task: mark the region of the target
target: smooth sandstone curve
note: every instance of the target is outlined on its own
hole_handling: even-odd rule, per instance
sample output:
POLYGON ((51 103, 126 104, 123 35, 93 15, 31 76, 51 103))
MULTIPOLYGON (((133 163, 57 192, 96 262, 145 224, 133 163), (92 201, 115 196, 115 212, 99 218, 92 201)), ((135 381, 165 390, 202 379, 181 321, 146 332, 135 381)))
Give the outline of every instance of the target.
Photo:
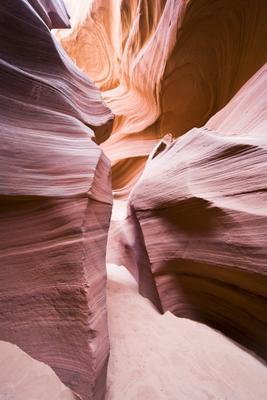
POLYGON ((107 103, 116 116, 111 137, 102 146, 112 163, 114 196, 127 199, 130 190, 142 171, 148 156, 159 139, 169 132, 178 137, 194 127, 201 127, 228 102, 247 80, 263 65, 267 58, 266 30, 267 4, 265 0, 156 0, 152 2, 148 0, 67 0, 73 26, 72 30, 58 33, 63 46, 78 66, 92 77, 99 87, 107 103))

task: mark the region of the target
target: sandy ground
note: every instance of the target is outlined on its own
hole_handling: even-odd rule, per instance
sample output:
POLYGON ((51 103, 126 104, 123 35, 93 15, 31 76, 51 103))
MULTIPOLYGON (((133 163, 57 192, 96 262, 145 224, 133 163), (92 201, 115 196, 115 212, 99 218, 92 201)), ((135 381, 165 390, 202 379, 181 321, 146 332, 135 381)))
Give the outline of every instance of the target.
POLYGON ((106 400, 241 400, 267 400, 267 368, 255 358, 218 332, 211 329, 202 324, 185 319, 175 317, 171 314, 160 315, 154 308, 150 302, 138 294, 136 283, 124 267, 108 265, 108 304, 111 351, 108 374, 108 387, 106 400))

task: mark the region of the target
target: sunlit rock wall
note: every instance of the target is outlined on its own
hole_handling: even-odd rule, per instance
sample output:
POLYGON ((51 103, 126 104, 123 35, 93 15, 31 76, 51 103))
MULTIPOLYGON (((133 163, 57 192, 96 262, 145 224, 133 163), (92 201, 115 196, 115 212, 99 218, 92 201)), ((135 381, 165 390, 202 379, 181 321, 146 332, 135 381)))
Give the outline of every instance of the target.
POLYGON ((106 101, 116 116, 112 136, 102 145, 112 162, 114 194, 122 198, 127 196, 132 185, 136 180, 143 168, 148 155, 158 140, 170 131, 175 138, 194 127, 200 127, 207 122, 209 118, 225 105, 240 88, 265 62, 267 53, 266 30, 267 9, 266 0, 218 0, 214 1, 206 0, 111 0, 65 0, 72 17, 73 30, 58 33, 64 47, 79 67, 91 76, 100 88, 106 101))
POLYGON ((1 211, 0 238, 0 339, 16 344, 33 357, 50 365, 61 380, 84 400, 103 399, 105 391, 105 384, 109 345, 107 329, 105 289, 106 282, 105 255, 106 242, 112 203, 111 192, 110 163, 95 141, 100 142, 110 134, 113 116, 108 108, 103 104, 99 91, 89 79, 79 71, 51 35, 49 28, 68 26, 68 16, 61 1, 38 1, 10 0, 0 3, 0 28, 1 38, 0 61, 0 115, 1 137, 0 172, 0 207, 1 211))

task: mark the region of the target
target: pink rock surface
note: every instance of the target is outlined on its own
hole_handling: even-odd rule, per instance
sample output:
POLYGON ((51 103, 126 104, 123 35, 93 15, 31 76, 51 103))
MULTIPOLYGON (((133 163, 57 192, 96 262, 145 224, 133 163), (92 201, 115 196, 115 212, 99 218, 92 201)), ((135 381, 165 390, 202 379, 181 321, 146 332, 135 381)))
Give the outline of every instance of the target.
POLYGON ((7 342, 0 341, 0 360, 1 364, 0 373, 0 396, 1 400, 80 400, 80 397, 76 396, 65 386, 62 383, 51 368, 44 364, 34 359, 17 347, 17 346, 7 342))
POLYGON ((246 85, 227 106, 204 127, 200 129, 195 128, 173 142, 167 136, 150 157, 143 174, 130 196, 127 220, 112 223, 109 260, 116 260, 118 264, 124 264, 138 280, 140 292, 152 300, 159 310, 171 311, 176 315, 204 322, 220 330, 266 359, 267 355, 266 313, 267 255, 267 214, 266 205, 267 159, 266 136, 262 131, 267 122, 263 119, 266 106, 266 97, 262 91, 255 96, 256 89, 266 87, 266 65, 246 85), (231 133, 231 117, 234 125, 231 133), (254 134, 259 126, 259 134, 254 134), (238 132, 238 120, 241 126, 238 132))
MULTIPOLYGON (((105 261, 105 250, 112 203, 110 173, 110 163, 94 140, 100 142, 110 133, 113 115, 101 100, 100 93, 93 83, 77 69, 53 38, 45 22, 27 1, 12 0, 0 3, 1 35, 2 39, 0 53, 0 123, 1 127, 0 190, 1 223, 0 228, 1 257, 0 280, 0 340, 8 341, 18 345, 31 356, 51 366, 61 380, 84 399, 102 399, 104 394, 109 345, 107 329, 105 291, 106 278, 105 261)), ((35 4, 37 11, 41 6, 55 19, 54 10, 61 10, 62 2, 40 1, 35 4)))

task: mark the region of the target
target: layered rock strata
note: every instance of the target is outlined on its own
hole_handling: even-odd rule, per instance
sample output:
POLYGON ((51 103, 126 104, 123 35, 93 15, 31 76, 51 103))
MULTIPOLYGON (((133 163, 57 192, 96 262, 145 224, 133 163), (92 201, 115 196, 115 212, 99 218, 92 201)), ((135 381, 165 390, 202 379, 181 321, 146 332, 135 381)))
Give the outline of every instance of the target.
POLYGON ((151 299, 160 310, 170 310, 177 316, 189 318, 209 324, 256 352, 263 358, 267 358, 266 312, 267 282, 267 248, 266 233, 267 229, 266 188, 267 184, 266 95, 267 69, 265 65, 247 83, 224 109, 216 115, 202 128, 195 128, 173 142, 167 135, 151 155, 143 174, 130 196, 126 221, 113 222, 112 233, 117 240, 111 240, 109 259, 125 265, 138 280, 140 292, 151 299))
POLYGON ((33 357, 51 366, 61 380, 84 400, 103 399, 105 391, 105 384, 109 345, 107 328, 105 289, 106 282, 105 251, 112 203, 110 171, 110 163, 96 143, 106 138, 111 130, 113 115, 103 103, 99 91, 89 79, 77 69, 51 35, 49 28, 68 25, 68 18, 61 0, 32 2, 23 0, 11 0, 0 4, 0 26, 1 38, 0 61, 0 121, 1 127, 0 190, 1 221, 0 228, 1 257, 0 280, 0 339, 14 343, 33 357))
POLYGON ((102 145, 112 162, 114 195, 120 198, 127 198, 130 189, 136 181, 144 166, 148 155, 159 139, 170 131, 175 138, 195 127, 201 127, 218 111, 224 106, 250 77, 263 65, 267 57, 266 31, 267 5, 265 0, 215 0, 154 0, 90 0, 65 0, 72 16, 73 29, 60 33, 61 43, 78 66, 90 75, 102 90, 104 98, 116 116, 111 137, 102 145))

